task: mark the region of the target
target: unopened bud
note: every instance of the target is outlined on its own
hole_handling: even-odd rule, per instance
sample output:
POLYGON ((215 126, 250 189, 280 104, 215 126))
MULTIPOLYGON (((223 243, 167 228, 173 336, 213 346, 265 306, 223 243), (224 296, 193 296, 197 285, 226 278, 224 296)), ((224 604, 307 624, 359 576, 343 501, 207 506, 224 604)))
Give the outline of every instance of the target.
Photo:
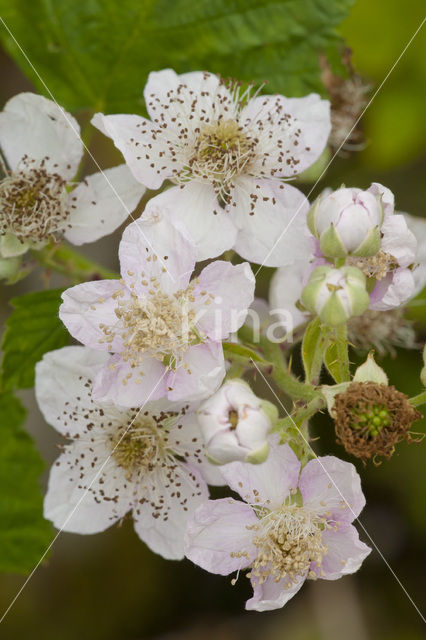
POLYGON ((351 317, 362 314, 369 306, 369 295, 366 289, 366 279, 364 275, 358 268, 345 266, 339 269, 327 266, 316 267, 312 273, 307 284, 302 292, 301 301, 308 310, 319 316, 324 323, 331 326, 337 326, 344 323, 351 317))
POLYGON ((328 257, 344 257, 350 255, 365 257, 374 255, 379 251, 381 238, 380 229, 383 219, 383 210, 380 197, 370 192, 354 188, 341 188, 323 198, 319 197, 308 214, 308 224, 311 231, 318 239, 322 253, 328 257))
POLYGON ((218 464, 224 464, 235 461, 248 462, 255 464, 264 462, 268 456, 269 450, 267 436, 278 416, 277 408, 269 402, 259 399, 251 390, 248 384, 241 380, 229 380, 217 392, 201 405, 197 413, 200 426, 205 441, 207 455, 211 462, 218 464))

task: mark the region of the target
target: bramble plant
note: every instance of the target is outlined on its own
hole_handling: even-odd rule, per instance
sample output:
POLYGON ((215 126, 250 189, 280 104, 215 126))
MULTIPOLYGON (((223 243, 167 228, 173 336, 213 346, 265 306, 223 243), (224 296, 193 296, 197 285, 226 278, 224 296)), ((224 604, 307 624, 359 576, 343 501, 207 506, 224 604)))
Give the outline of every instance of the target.
MULTIPOLYGON (((337 58, 341 45, 333 29, 351 2, 328 1, 316 20, 326 24, 321 41, 310 42, 297 54, 274 27, 273 11, 281 12, 286 3, 256 3, 259 22, 265 24, 276 55, 273 60, 251 43, 241 8, 241 41, 247 38, 247 49, 219 55, 213 38, 226 32, 227 3, 205 50, 191 48, 190 27, 159 23, 154 11, 145 18, 152 29, 151 43, 165 25, 180 54, 169 58, 177 70, 166 66, 144 40, 133 39, 121 57, 115 54, 123 23, 116 38, 106 45, 101 20, 92 34, 91 58, 115 56, 108 81, 89 64, 84 82, 74 82, 79 69, 66 55, 49 69, 49 56, 24 32, 25 17, 16 22, 18 34, 51 84, 55 100, 30 91, 13 96, 0 112, 1 179, 0 183, 0 275, 6 287, 36 270, 62 275, 62 289, 38 291, 11 300, 13 308, 3 333, 0 414, 7 428, 1 438, 10 440, 1 455, 5 468, 28 466, 23 497, 18 481, 3 486, 21 517, 23 530, 3 533, 14 553, 3 554, 3 570, 30 571, 53 536, 46 519, 59 530, 82 534, 100 533, 130 514, 138 537, 153 551, 171 560, 186 557, 205 570, 224 575, 245 571, 254 589, 246 607, 257 612, 281 607, 309 580, 330 580, 358 571, 371 549, 361 540, 353 523, 366 504, 356 466, 334 456, 316 456, 308 421, 320 412, 328 414, 337 442, 365 464, 386 464, 400 441, 420 442, 415 423, 425 402, 425 368, 419 369, 419 388, 411 398, 389 384, 386 372, 375 362, 374 349, 379 355, 395 346, 419 347, 403 309, 426 285, 426 224, 395 210, 394 194, 374 181, 367 190, 345 186, 329 189, 310 201, 294 178, 321 175, 321 161, 351 138, 359 111, 340 117, 321 80, 318 47, 337 58), (12 392, 35 385, 37 403, 47 423, 68 439, 50 472, 43 519, 37 491, 40 460, 22 426, 24 411, 12 392), (118 250, 119 275, 79 254, 73 246, 94 241, 113 232, 126 220, 118 250), (84 158, 91 154, 88 137, 97 129, 115 144, 125 163, 84 177, 84 158), (268 302, 255 297, 255 288, 263 266, 274 268, 268 302), (72 112, 84 108, 92 113, 82 136, 76 119, 56 102, 56 96, 72 112), (209 486, 222 486, 226 497, 209 501, 209 486), (299 71, 293 60, 307 59, 317 71, 299 71), (350 362, 352 349, 365 362, 355 369, 350 362), (256 377, 265 383, 262 398, 252 382, 256 377), (223 79, 227 67, 238 79, 223 79), (195 70, 210 63, 215 72, 195 70), (253 76, 261 67, 265 77, 253 76)), ((72 41, 77 59, 84 61, 84 30, 72 41)), ((354 82, 341 63, 334 70, 341 84, 354 82)), ((39 1, 40 18, 53 28, 39 1)), ((366 86, 359 87, 364 102, 366 86)))

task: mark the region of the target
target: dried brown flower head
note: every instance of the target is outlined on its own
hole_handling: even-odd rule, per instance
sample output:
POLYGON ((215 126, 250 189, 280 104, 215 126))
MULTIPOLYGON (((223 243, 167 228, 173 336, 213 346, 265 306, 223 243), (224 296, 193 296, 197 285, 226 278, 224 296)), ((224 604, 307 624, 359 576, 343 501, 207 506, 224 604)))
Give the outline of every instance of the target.
POLYGON ((392 456, 396 444, 404 439, 410 442, 418 442, 421 438, 413 438, 414 434, 409 431, 411 424, 423 416, 410 403, 408 397, 394 387, 373 382, 352 382, 346 391, 336 395, 333 410, 335 421, 335 426, 338 443, 343 445, 347 452, 365 461, 371 458, 375 464, 380 464, 379 457, 388 459, 392 456))

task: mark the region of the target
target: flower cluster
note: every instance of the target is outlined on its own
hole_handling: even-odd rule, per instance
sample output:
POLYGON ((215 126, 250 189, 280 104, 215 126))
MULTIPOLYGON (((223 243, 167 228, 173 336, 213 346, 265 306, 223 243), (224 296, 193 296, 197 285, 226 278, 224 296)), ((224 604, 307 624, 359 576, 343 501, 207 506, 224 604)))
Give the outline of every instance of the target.
POLYGON ((346 187, 322 193, 313 204, 289 181, 313 164, 325 150, 331 129, 329 103, 315 94, 300 98, 262 95, 206 72, 178 74, 168 69, 150 74, 144 93, 149 120, 138 115, 95 115, 92 122, 123 153, 125 164, 75 182, 83 150, 77 122, 53 102, 32 94, 22 94, 9 101, 0 117, 0 144, 4 155, 0 221, 0 253, 3 261, 66 240, 75 244, 92 241, 116 229, 137 205, 146 188, 160 191, 146 203, 143 213, 125 228, 119 245, 120 277, 82 282, 63 291, 59 316, 73 338, 82 344, 47 353, 36 367, 36 397, 45 419, 68 441, 51 470, 44 514, 59 529, 84 534, 98 533, 131 513, 137 534, 151 549, 169 559, 187 557, 208 571, 225 575, 246 569, 254 592, 246 607, 260 611, 282 607, 308 579, 335 579, 358 570, 370 550, 359 538, 353 523, 366 503, 354 465, 332 456, 317 457, 309 443, 308 418, 327 406, 336 426, 337 441, 350 453, 366 460, 377 454, 388 457, 419 414, 407 397, 389 385, 371 356, 351 379, 347 337, 355 318, 371 329, 362 339, 368 348, 376 344, 373 323, 381 324, 381 314, 397 312, 425 284, 424 230, 419 222, 394 211, 393 194, 377 182, 367 190, 346 187), (269 311, 265 302, 254 301, 255 279, 250 262, 278 268, 271 279, 270 304, 279 322, 263 321, 254 339, 254 310, 269 311), (247 380, 256 373, 271 380, 294 401, 292 413, 281 417, 276 404, 257 396, 247 380), (306 381, 295 378, 286 357, 291 332, 300 340, 308 323, 302 348, 306 381), (241 497, 209 500, 208 485, 226 485, 241 497), (337 384, 318 385, 324 364, 337 384))

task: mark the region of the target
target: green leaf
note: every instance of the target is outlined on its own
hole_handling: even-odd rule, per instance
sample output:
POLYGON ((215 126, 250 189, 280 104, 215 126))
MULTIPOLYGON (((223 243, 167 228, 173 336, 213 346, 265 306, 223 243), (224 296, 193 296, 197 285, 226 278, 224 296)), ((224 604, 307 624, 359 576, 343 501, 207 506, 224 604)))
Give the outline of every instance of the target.
POLYGON ((6 322, 6 328, 2 343, 3 357, 0 381, 1 389, 5 391, 15 388, 27 388, 33 386, 35 366, 46 352, 62 347, 69 343, 69 335, 58 316, 58 311, 61 300, 62 289, 30 293, 11 300, 14 310, 6 322))
POLYGON ((304 336, 302 344, 302 358, 306 377, 306 381, 310 382, 313 384, 318 384, 324 357, 325 350, 326 350, 331 329, 321 323, 320 318, 316 318, 309 323, 304 336))
POLYGON ((244 81, 269 82, 268 93, 280 92, 290 96, 301 95, 314 91, 324 92, 319 69, 319 52, 326 51, 329 55, 342 45, 342 40, 335 29, 345 18, 354 0, 197 0, 120 0, 89 0, 85 2, 72 0, 0 0, 0 14, 14 37, 2 26, 0 30, 5 48, 40 92, 48 95, 46 88, 23 55, 14 39, 18 42, 57 101, 69 110, 84 109, 137 113, 143 110, 142 90, 149 72, 171 66, 178 72, 205 69, 244 81))
POLYGON ((350 373, 348 353, 348 345, 346 331, 346 325, 342 325, 339 327, 335 328, 334 332, 331 334, 329 344, 324 355, 324 363, 332 376, 337 383, 345 382, 350 380, 350 373))
POLYGON ((0 397, 0 553, 0 571, 26 573, 30 572, 37 563, 47 548, 52 538, 52 530, 50 524, 42 517, 42 498, 39 485, 39 478, 44 466, 31 438, 22 428, 26 412, 19 400, 10 393, 2 393, 0 397))

